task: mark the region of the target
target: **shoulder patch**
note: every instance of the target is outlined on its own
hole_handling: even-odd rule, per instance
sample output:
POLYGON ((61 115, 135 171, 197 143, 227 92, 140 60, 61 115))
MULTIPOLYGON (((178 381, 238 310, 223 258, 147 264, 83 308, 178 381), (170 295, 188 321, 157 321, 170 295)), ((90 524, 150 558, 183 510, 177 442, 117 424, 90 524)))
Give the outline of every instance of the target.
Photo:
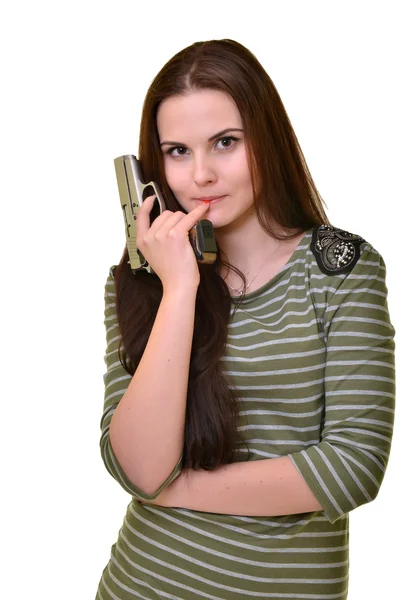
POLYGON ((337 275, 350 272, 359 259, 360 255, 360 244, 365 241, 362 237, 334 227, 326 225, 322 225, 314 228, 311 244, 311 249, 322 272, 328 275, 337 275))

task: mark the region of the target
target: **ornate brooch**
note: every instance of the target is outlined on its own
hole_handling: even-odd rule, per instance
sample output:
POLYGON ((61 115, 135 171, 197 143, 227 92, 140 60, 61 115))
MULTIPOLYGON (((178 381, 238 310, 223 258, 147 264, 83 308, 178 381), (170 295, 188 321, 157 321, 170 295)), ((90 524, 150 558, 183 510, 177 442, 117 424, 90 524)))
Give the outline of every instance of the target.
POLYGON ((311 247, 313 253, 322 272, 329 275, 331 274, 336 275, 350 272, 360 257, 360 244, 366 240, 361 237, 331 226, 326 225, 322 225, 315 228, 313 232, 311 247))

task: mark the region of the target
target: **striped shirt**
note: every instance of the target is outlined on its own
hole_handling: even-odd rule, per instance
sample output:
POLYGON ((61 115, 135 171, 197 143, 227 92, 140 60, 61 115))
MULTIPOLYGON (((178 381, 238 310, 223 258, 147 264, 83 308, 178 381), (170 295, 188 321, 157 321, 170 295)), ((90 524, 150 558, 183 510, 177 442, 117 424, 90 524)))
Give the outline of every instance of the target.
MULTIPOLYGON (((104 412, 101 421, 101 454, 108 471, 132 497, 121 529, 99 583, 96 600, 166 599, 173 600, 218 600, 268 599, 345 600, 348 587, 349 547, 348 512, 375 498, 382 482, 389 456, 394 416, 394 332, 388 313, 384 261, 378 252, 361 238, 349 269, 340 271, 327 268, 332 257, 318 242, 319 227, 306 232, 287 264, 267 284, 246 296, 238 308, 234 297, 225 353, 222 358, 224 374, 237 395, 240 408, 239 429, 249 448, 237 448, 235 461, 253 460, 259 460, 288 455, 322 506, 322 511, 277 517, 251 517, 217 514, 142 504, 137 499, 152 499, 129 481, 119 465, 109 442, 110 420, 131 379, 118 360, 117 351, 119 336, 115 307, 115 287, 111 269, 105 288, 105 320, 107 339, 104 412)), ((180 474, 180 461, 157 494, 180 474)))

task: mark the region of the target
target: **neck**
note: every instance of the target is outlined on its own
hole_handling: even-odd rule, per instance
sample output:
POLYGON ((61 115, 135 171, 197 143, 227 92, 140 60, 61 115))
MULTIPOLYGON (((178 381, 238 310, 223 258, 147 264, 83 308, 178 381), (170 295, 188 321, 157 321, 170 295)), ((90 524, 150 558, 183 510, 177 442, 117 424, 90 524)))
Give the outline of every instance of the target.
POLYGON ((285 230, 281 227, 275 227, 272 231, 283 238, 277 239, 263 230, 257 220, 257 226, 241 228, 233 232, 220 228, 215 229, 217 242, 223 254, 220 258, 229 260, 229 264, 237 268, 245 275, 247 285, 243 288, 243 282, 235 272, 221 264, 219 275, 224 279, 226 284, 235 295, 242 295, 257 289, 272 278, 284 265, 293 253, 304 235, 304 230, 285 230), (290 235, 289 239, 283 239, 286 237, 290 235))
MULTIPOLYGON (((222 259, 228 259, 229 263, 240 270, 246 275, 254 275, 268 256, 272 254, 280 243, 278 239, 267 233, 262 229, 256 217, 253 221, 248 221, 239 228, 216 228, 215 235, 219 247, 222 252, 222 259)), ((285 233, 282 228, 277 227, 273 230, 281 235, 285 233)), ((221 268, 226 272, 225 267, 221 268)))

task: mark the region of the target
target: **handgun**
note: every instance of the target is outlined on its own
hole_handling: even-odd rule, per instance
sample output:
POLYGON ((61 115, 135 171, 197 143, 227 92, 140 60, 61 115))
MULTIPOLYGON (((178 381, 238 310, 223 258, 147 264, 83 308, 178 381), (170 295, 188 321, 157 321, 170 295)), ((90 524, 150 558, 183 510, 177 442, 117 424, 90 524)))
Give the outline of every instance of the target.
MULTIPOLYGON (((167 208, 159 187, 155 181, 144 182, 140 161, 133 155, 118 156, 114 161, 119 193, 120 201, 124 217, 127 249, 129 256, 129 262, 132 272, 145 269, 150 274, 155 273, 136 245, 137 234, 136 225, 137 213, 144 200, 144 196, 156 195, 153 208, 150 214, 150 224, 167 208)), ((202 218, 189 232, 189 239, 194 251, 196 258, 199 263, 211 264, 215 262, 218 251, 214 235, 214 230, 211 221, 202 218)))

